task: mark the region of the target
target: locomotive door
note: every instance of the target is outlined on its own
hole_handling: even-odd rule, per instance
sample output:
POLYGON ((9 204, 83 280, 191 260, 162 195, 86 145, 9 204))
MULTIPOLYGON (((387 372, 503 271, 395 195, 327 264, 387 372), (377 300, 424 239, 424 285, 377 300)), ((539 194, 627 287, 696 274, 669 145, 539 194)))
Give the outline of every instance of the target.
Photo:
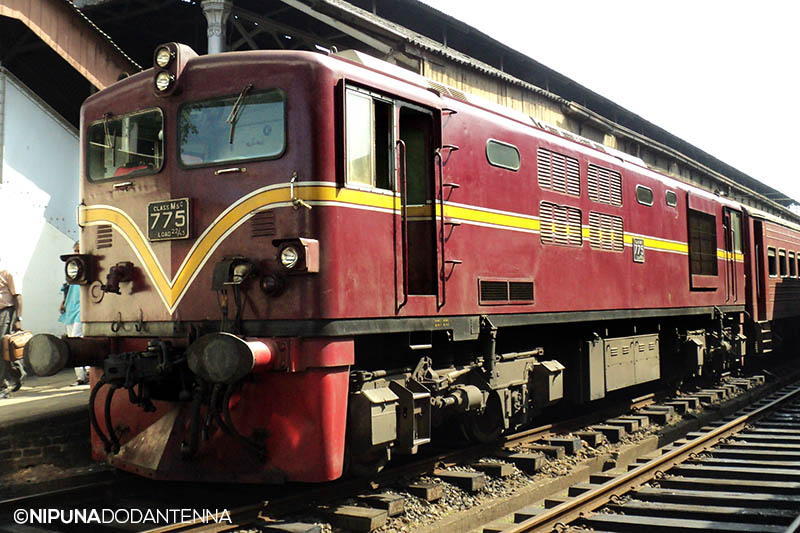
POLYGON ((740 299, 740 293, 744 294, 744 287, 740 287, 739 275, 744 266, 738 264, 737 257, 741 257, 743 252, 742 225, 742 220, 741 213, 725 207, 723 217, 723 227, 725 231, 725 268, 726 290, 726 303, 737 303, 740 299))
POLYGON ((398 139, 397 143, 398 163, 398 188, 401 194, 402 210, 402 240, 404 280, 404 296, 400 303, 400 307, 406 304, 408 296, 418 295, 429 296, 437 295, 436 269, 437 263, 436 220, 434 186, 434 116, 429 110, 398 102, 397 109, 398 139))

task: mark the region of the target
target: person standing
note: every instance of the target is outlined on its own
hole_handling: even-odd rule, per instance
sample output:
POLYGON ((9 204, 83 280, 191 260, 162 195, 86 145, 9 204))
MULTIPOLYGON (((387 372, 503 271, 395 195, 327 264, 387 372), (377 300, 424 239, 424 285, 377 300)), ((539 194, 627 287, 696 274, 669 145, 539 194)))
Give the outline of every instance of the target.
MULTIPOLYGON (((59 310, 60 314, 59 321, 64 324, 67 337, 82 337, 82 324, 80 318, 80 286, 66 283, 64 283, 61 289, 63 296, 59 310)), ((86 367, 75 367, 76 381, 73 385, 84 385, 89 383, 86 367)), ((79 242, 75 242, 73 249, 74 253, 79 253, 79 242)))
MULTIPOLYGON (((17 291, 13 276, 3 265, 0 260, 0 337, 21 328, 22 300, 21 294, 17 291)), ((9 362, 0 356, 0 375, 0 398, 8 396, 9 392, 16 392, 20 387, 24 373, 19 361, 9 362)))

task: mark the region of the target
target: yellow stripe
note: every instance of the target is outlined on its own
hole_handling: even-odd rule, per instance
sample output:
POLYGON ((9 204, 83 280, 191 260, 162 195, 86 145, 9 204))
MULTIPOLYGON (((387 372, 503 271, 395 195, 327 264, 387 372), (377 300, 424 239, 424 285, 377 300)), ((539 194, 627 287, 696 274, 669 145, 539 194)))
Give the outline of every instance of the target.
POLYGON ((740 262, 744 262, 744 254, 738 252, 736 253, 728 252, 722 249, 717 249, 717 255, 718 259, 727 260, 732 256, 735 261, 740 262))
MULTIPOLYGON (((256 212, 292 201, 288 184, 267 187, 242 198, 230 206, 197 240, 173 280, 169 280, 154 254, 143 232, 127 214, 115 208, 107 206, 82 206, 80 212, 80 225, 111 224, 127 239, 140 259, 168 309, 173 312, 197 271, 228 233, 256 212)), ((327 203, 399 212, 401 208, 400 197, 353 189, 342 188, 332 185, 295 186, 296 197, 310 203, 327 203)), ((540 219, 509 213, 500 213, 472 207, 444 204, 444 214, 447 218, 480 224, 488 224, 504 228, 537 232, 541 230, 540 219)), ((636 237, 644 240, 644 244, 647 249, 688 254, 688 244, 673 242, 653 237, 636 237)), ((433 210, 430 205, 408 207, 408 215, 414 217, 441 216, 440 204, 436 203, 433 210)), ((624 233, 624 243, 631 246, 635 235, 624 233)), ((589 239, 591 228, 581 227, 582 238, 589 239)), ((721 260, 729 257, 724 250, 718 250, 717 255, 721 260)), ((742 262, 744 258, 743 254, 737 253, 734 260, 742 262)))
POLYGON ((200 266, 210 255, 223 236, 235 226, 257 210, 273 204, 289 202, 291 199, 288 188, 266 190, 245 198, 234 204, 213 224, 198 239, 183 264, 172 281, 168 279, 140 229, 128 215, 121 211, 105 206, 85 206, 80 208, 80 225, 95 225, 109 222, 120 231, 137 253, 168 309, 172 312, 180 298, 188 286, 190 280, 200 266))
POLYGON ((626 233, 624 239, 625 244, 632 245, 634 238, 642 239, 646 248, 657 250, 683 253, 684 254, 688 254, 688 244, 669 241, 652 237, 633 235, 626 233))
POLYGON ((142 261, 146 270, 162 296, 169 293, 170 285, 163 272, 157 260, 153 255, 143 235, 136 224, 123 212, 103 206, 81 206, 79 213, 79 222, 80 226, 103 224, 111 224, 127 239, 142 261))

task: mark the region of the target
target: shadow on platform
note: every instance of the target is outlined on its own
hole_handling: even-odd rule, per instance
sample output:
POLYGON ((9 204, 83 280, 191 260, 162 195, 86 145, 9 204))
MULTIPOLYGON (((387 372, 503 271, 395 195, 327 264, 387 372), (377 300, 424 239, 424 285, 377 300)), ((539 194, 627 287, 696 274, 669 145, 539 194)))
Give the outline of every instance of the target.
POLYGON ((77 380, 74 371, 70 367, 53 376, 43 377, 29 375, 25 378, 19 391, 11 393, 7 398, 0 399, 0 427, 55 414, 61 411, 73 411, 85 405, 88 410, 89 385, 71 386, 77 380))

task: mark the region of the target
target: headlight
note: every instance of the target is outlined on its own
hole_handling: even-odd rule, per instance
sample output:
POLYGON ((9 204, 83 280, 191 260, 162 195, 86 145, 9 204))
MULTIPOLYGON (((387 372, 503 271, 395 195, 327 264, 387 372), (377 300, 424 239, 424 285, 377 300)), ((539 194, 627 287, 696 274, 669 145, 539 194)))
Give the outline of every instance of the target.
POLYGON ((292 246, 286 246, 281 250, 280 255, 280 261, 283 266, 288 269, 292 269, 297 263, 299 258, 299 254, 297 250, 292 246))
POLYGON ((69 281, 73 281, 77 280, 82 277, 83 273, 85 269, 83 262, 80 258, 75 257, 67 261, 65 267, 65 272, 66 276, 69 281))
POLYGON ((157 50, 155 58, 155 62, 158 67, 165 68, 169 64, 173 56, 169 49, 164 47, 157 50))
POLYGON ((165 91, 170 85, 172 81, 172 77, 169 73, 164 71, 157 74, 155 81, 156 88, 160 91, 165 91))

